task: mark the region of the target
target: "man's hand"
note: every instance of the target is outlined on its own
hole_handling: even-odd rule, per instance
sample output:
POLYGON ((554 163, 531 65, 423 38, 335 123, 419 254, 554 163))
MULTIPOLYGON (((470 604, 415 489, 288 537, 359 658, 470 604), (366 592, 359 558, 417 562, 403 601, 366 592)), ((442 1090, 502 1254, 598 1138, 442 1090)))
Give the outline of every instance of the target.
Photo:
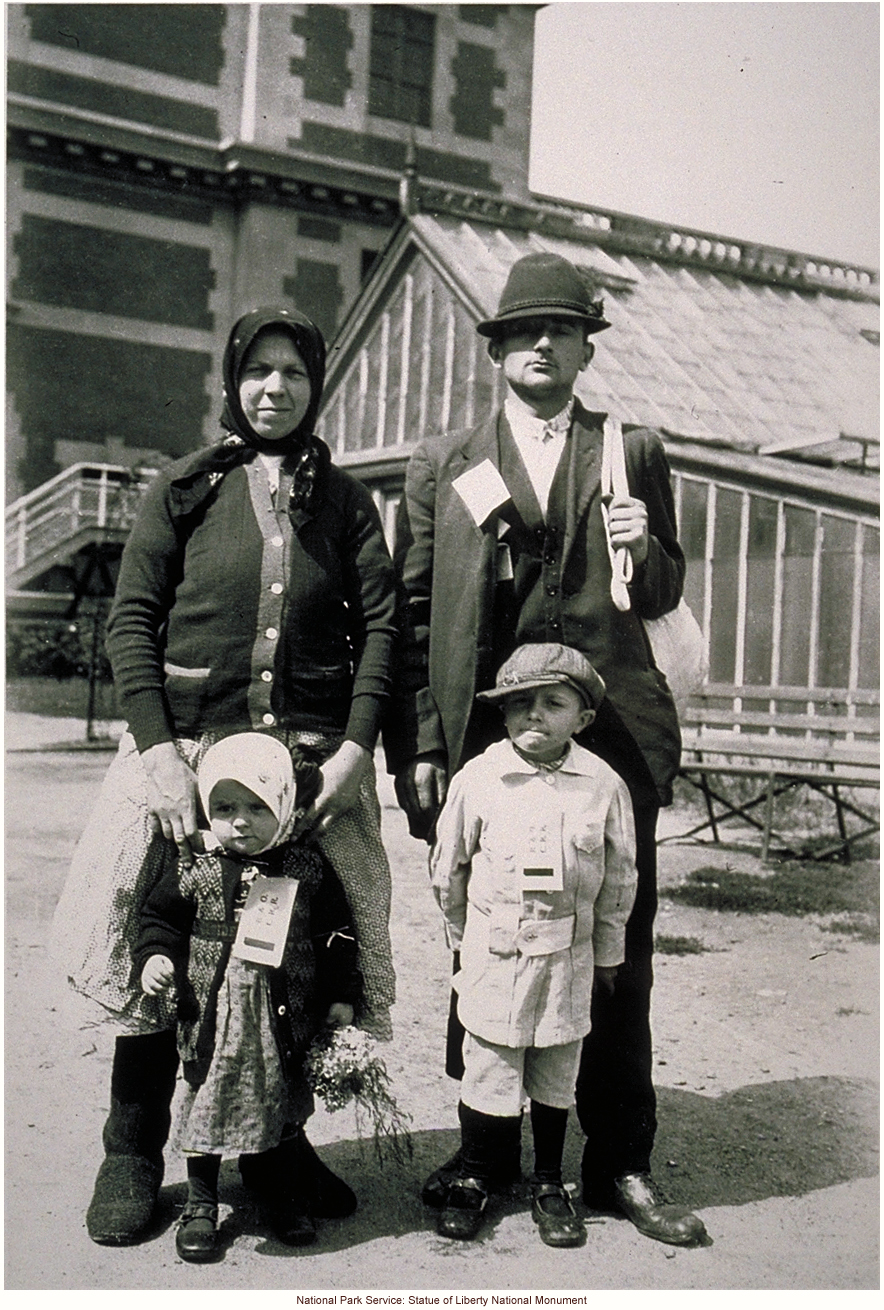
POLYGON ((354 1012, 353 1006, 347 1003, 338 1002, 331 1005, 326 1016, 326 1025, 333 1028, 344 1028, 353 1024, 354 1012))
POLYGON ((395 777, 395 792, 400 805, 407 815, 411 836, 428 841, 436 819, 445 799, 448 781, 445 758, 442 753, 432 753, 418 757, 395 777))
POLYGON ((635 566, 643 564, 647 558, 649 547, 648 517, 646 505, 643 501, 630 497, 612 497, 608 505, 608 525, 611 544, 615 550, 625 546, 629 550, 635 566))
POLYGON ((307 832, 323 835, 339 817, 357 803, 361 786, 372 759, 371 755, 365 748, 350 740, 344 740, 338 750, 320 767, 321 781, 320 790, 315 801, 291 835, 297 837, 307 832))
POLYGON ((150 957, 144 966, 141 977, 141 984, 143 992, 148 995, 157 995, 174 985, 175 979, 174 968, 171 960, 166 956, 157 954, 150 957))
POLYGON ((617 966, 594 966, 593 990, 608 996, 613 996, 618 968, 617 966))
POLYGON ((180 856, 185 863, 192 863, 193 853, 203 849, 197 821, 197 776, 183 759, 173 741, 159 743, 145 751, 141 756, 147 779, 147 801, 153 829, 177 845, 180 856))

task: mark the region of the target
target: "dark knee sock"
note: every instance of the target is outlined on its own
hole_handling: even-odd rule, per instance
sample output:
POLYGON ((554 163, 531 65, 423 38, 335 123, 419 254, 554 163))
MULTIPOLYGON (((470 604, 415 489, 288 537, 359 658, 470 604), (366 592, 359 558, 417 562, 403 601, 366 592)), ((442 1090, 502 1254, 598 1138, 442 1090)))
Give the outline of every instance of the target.
POLYGON ((217 1204, 218 1194, 218 1184, 221 1156, 213 1153, 187 1156, 188 1201, 197 1204, 217 1204))
POLYGON ((538 1182, 561 1182, 562 1164, 568 1116, 568 1110, 551 1106, 531 1100, 530 1106, 535 1162, 534 1175, 538 1182))

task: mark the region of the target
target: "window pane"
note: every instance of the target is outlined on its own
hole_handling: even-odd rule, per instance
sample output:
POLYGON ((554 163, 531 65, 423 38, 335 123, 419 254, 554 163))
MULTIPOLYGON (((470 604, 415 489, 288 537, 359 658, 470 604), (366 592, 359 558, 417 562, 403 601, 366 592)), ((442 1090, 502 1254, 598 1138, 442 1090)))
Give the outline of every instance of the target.
POLYGON ((863 534, 863 565, 858 683, 860 687, 873 689, 879 687, 879 631, 880 585, 879 530, 866 525, 863 534))
POLYGON ((739 493, 720 489, 717 494, 715 527, 710 644, 710 677, 712 681, 734 682, 736 667, 736 628, 738 608, 740 522, 742 497, 739 493))
POLYGON ((773 607, 777 526, 777 502, 763 497, 750 496, 747 574, 747 605, 744 662, 744 678, 747 683, 769 684, 771 679, 773 607))
POLYGON ((679 538, 687 563, 684 591, 684 598, 701 624, 704 610, 708 485, 683 478, 681 488, 681 512, 679 528, 679 538))
POLYGON ((783 563, 782 627, 779 683, 788 686, 807 686, 809 677, 810 633, 813 561, 815 532, 815 516, 813 512, 786 505, 785 510, 785 551, 783 563))
POLYGON ((820 687, 847 688, 849 679, 854 563, 854 546, 855 528, 853 522, 824 516, 821 564, 817 683, 820 687))

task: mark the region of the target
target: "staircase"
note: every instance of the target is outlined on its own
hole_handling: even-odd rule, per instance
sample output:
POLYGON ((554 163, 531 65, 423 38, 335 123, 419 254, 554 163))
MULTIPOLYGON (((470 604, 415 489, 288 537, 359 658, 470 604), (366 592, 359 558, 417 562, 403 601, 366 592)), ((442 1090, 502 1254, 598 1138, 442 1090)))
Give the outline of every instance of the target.
POLYGON ((39 580, 56 566, 73 566, 76 557, 89 548, 100 546, 120 546, 125 542, 144 492, 156 470, 149 469, 134 472, 126 467, 94 463, 78 463, 67 468, 55 477, 10 504, 6 510, 6 569, 7 591, 13 594, 38 588, 39 580))

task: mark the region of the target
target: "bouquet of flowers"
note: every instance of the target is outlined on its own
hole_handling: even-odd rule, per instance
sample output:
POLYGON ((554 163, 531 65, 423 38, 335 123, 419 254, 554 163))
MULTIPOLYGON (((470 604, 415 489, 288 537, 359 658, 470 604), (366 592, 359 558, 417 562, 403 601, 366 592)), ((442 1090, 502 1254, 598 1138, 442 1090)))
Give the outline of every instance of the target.
POLYGON ((314 1040, 306 1059, 307 1082, 331 1113, 354 1101, 357 1130, 361 1139, 364 1121, 368 1120, 373 1130, 374 1148, 381 1164, 390 1152, 401 1164, 413 1156, 413 1144, 409 1130, 410 1116, 400 1110, 389 1088, 390 1080, 383 1060, 377 1053, 375 1040, 354 1026, 325 1030, 314 1040))

